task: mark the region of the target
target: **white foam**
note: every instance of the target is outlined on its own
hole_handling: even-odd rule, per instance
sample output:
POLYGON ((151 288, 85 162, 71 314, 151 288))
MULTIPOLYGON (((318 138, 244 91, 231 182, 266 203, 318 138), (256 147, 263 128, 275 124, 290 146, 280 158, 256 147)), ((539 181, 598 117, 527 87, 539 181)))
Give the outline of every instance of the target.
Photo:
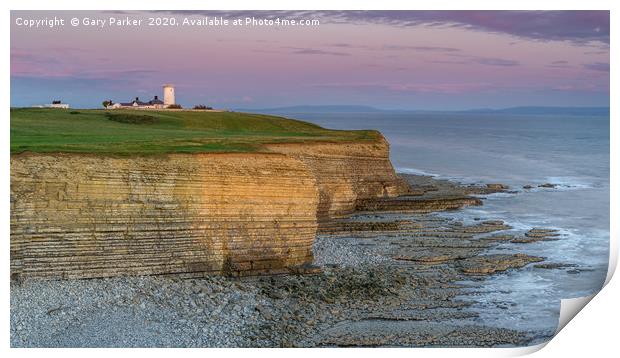
POLYGON ((570 189, 587 189, 593 187, 591 183, 584 182, 583 178, 573 177, 546 177, 545 180, 546 183, 556 184, 557 185, 556 189, 561 189, 565 190, 570 189))
POLYGON ((419 175, 426 176, 437 177, 440 175, 420 170, 421 169, 410 168, 404 167, 406 168, 396 168, 396 172, 407 174, 419 175))
POLYGON ((509 198, 513 197, 517 195, 516 192, 518 192, 516 189, 515 192, 500 192, 485 194, 470 194, 470 196, 486 199, 496 199, 509 198))

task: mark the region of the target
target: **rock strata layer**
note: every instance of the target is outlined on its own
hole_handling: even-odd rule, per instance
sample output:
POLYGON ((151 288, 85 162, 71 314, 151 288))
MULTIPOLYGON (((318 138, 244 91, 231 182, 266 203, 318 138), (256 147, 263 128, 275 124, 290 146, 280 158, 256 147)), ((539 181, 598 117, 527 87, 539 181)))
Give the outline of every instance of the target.
POLYGON ((273 144, 268 146, 269 153, 207 154, 173 154, 160 157, 118 157, 77 154, 20 154, 11 157, 11 274, 13 278, 86 278, 149 274, 154 275, 171 274, 187 276, 200 276, 205 274, 244 275, 285 272, 304 272, 312 269, 312 247, 319 223, 353 212, 360 201, 372 198, 390 198, 406 192, 409 188, 395 173, 389 159, 389 144, 382 138, 376 142, 358 143, 273 144))
POLYGON ((336 217, 341 217, 354 212, 360 202, 382 198, 394 198, 409 191, 409 185, 403 180, 397 176, 389 159, 389 144, 382 136, 378 141, 367 143, 311 143, 302 145, 292 144, 272 144, 267 147, 274 151, 287 154, 300 160, 306 164, 317 179, 319 191, 319 204, 317 216, 321 225, 336 217))
POLYGON ((185 275, 216 274, 238 275, 252 273, 277 272, 312 262, 312 246, 317 228, 316 215, 318 200, 316 180, 301 161, 281 154, 177 154, 164 157, 119 158, 64 154, 60 155, 20 155, 11 157, 11 273, 13 277, 82 278, 153 274, 181 274, 185 275))

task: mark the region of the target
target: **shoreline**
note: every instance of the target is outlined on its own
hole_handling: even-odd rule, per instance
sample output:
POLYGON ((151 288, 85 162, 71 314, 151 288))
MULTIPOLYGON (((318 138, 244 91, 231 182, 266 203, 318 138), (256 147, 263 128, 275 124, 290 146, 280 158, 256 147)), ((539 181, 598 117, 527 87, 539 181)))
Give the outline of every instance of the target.
MULTIPOLYGON (((501 233, 509 228, 503 221, 482 219, 474 225, 465 225, 457 220, 436 215, 437 210, 455 210, 452 204, 456 199, 507 190, 501 187, 462 186, 452 182, 423 176, 398 174, 417 190, 402 197, 375 201, 375 210, 357 212, 321 228, 313 246, 314 262, 321 270, 315 274, 236 278, 214 277, 187 279, 152 276, 66 281, 29 280, 11 285, 11 347, 153 346, 202 347, 429 346, 524 346, 550 338, 526 332, 475 324, 476 312, 472 311, 464 281, 483 287, 486 277, 531 265, 539 265, 548 270, 562 267, 544 262, 544 258, 513 253, 488 255, 487 251, 506 241, 526 243, 559 239, 556 232, 541 227, 522 236, 501 233), (415 210, 384 210, 404 205, 415 210)), ((481 205, 483 199, 465 202, 481 205)))

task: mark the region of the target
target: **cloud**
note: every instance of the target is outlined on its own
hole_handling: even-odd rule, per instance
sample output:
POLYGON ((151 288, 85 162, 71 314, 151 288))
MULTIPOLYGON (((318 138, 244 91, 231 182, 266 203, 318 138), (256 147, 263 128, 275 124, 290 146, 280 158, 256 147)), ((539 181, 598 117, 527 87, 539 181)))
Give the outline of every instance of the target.
POLYGON ((520 92, 543 91, 547 90, 573 92, 585 92, 604 93, 609 91, 609 86, 605 84, 601 84, 587 80, 585 81, 576 81, 552 84, 535 83, 517 85, 510 83, 474 82, 415 82, 393 83, 371 82, 345 83, 328 83, 312 84, 308 86, 326 89, 340 89, 348 91, 354 91, 375 94, 387 92, 393 94, 428 94, 451 95, 465 95, 477 93, 501 93, 507 90, 512 91, 520 92))
POLYGON ((355 11, 353 12, 340 12, 341 18, 365 22, 375 22, 399 26, 453 27, 493 33, 502 33, 524 38, 547 41, 551 40, 570 41, 580 43, 595 41, 609 43, 610 31, 610 22, 609 11, 355 11))
POLYGON ((349 48, 369 48, 368 46, 362 45, 355 45, 348 43, 327 43, 329 44, 325 44, 325 46, 330 47, 349 48))
POLYGON ((316 55, 339 56, 350 56, 350 54, 345 52, 324 50, 306 47, 279 46, 280 50, 274 49, 267 49, 263 48, 259 49, 252 49, 251 52, 264 53, 274 53, 285 54, 285 53, 297 55, 316 55))
POLYGON ((457 52, 461 51, 461 49, 449 47, 427 46, 413 46, 391 45, 384 45, 381 50, 400 50, 398 51, 407 50, 413 51, 430 52, 439 52, 443 53, 450 52, 457 52))
POLYGON ((595 51, 587 51, 583 53, 586 55, 594 55, 605 54, 609 55, 609 49, 605 50, 595 51))
POLYGON ((466 64, 470 64, 472 63, 466 60, 426 60, 425 62, 429 63, 444 64, 457 64, 462 65, 466 64))
POLYGON ((137 92, 144 92, 140 89, 148 88, 144 94, 149 92, 148 87, 158 91, 160 82, 139 74, 145 74, 142 70, 131 70, 127 71, 104 71, 93 74, 77 73, 79 74, 67 74, 60 76, 33 76, 11 75, 11 93, 17 98, 24 98, 28 97, 30 92, 34 93, 43 94, 47 96, 51 93, 62 92, 63 96, 76 99, 83 98, 87 92, 92 96, 93 92, 97 96, 107 97, 112 96, 121 97, 129 95, 127 98, 133 98, 137 92))
POLYGON ((604 72, 610 72, 610 63, 596 62, 594 63, 589 63, 583 64, 583 68, 590 70, 604 72))
POLYGON ((362 45, 347 43, 328 43, 323 45, 326 47, 346 49, 362 49, 372 51, 401 51, 424 52, 449 53, 453 53, 462 51, 461 49, 452 47, 431 46, 417 45, 406 45, 386 44, 382 46, 374 46, 362 45))
POLYGON ((475 57, 471 59, 472 62, 483 65, 494 66, 510 67, 519 65, 519 62, 514 60, 509 60, 498 58, 476 57, 475 57))
POLYGON ((341 56, 350 56, 350 54, 349 53, 333 51, 329 51, 318 49, 310 48, 294 47, 290 47, 284 46, 280 48, 286 49, 291 51, 289 52, 293 54, 312 55, 318 55, 341 56))
POLYGON ((115 69, 87 71, 79 70, 66 70, 56 71, 52 68, 43 69, 39 67, 29 67, 23 64, 17 65, 11 69, 11 76, 28 77, 35 77, 45 79, 60 79, 83 80, 98 80, 121 79, 128 79, 126 78, 139 79, 158 73, 158 71, 147 69, 138 69, 116 70, 115 69))
POLYGON ((469 65, 474 64, 489 66, 512 67, 520 65, 520 62, 515 60, 491 57, 485 57, 475 56, 460 54, 452 54, 451 57, 457 59, 453 60, 449 59, 450 60, 437 59, 439 60, 427 60, 428 63, 449 64, 469 65))
POLYGON ((592 41, 596 41, 609 44, 610 34, 610 12, 597 10, 543 11, 498 11, 492 10, 440 11, 408 11, 394 10, 372 11, 191 11, 173 11, 168 12, 186 15, 242 17, 281 18, 317 18, 323 23, 376 23, 399 27, 420 26, 443 28, 458 28, 491 33, 501 33, 523 38, 545 41, 569 41, 582 44, 592 41))
POLYGON ((32 89, 37 88, 51 88, 54 86, 67 90, 78 90, 98 88, 110 88, 116 86, 125 85, 130 82, 130 79, 108 78, 90 78, 74 76, 66 76, 50 77, 36 76, 38 77, 29 76, 13 75, 11 78, 11 85, 18 84, 25 84, 32 89))
POLYGON ((571 83, 569 84, 561 84, 551 87, 551 89, 557 91, 580 92, 608 92, 610 87, 603 84, 587 83, 571 83))
POLYGON ((10 54, 11 66, 10 71, 11 75, 32 76, 48 75, 49 76, 62 76, 67 75, 71 72, 55 57, 50 56, 46 54, 38 54, 28 51, 17 49, 12 49, 10 54))
POLYGON ((476 83, 390 83, 368 82, 362 83, 330 83, 312 84, 308 86, 312 87, 338 89, 352 90, 368 92, 385 91, 395 93, 425 93, 448 94, 460 94, 475 91, 479 92, 494 89, 496 85, 489 83, 482 82, 476 83))
MULTIPOLYGON (((59 47, 58 49, 46 48, 42 48, 32 51, 14 48, 11 49, 11 76, 48 78, 87 79, 102 80, 114 78, 141 78, 149 76, 158 71, 146 68, 112 69, 94 69, 86 67, 75 58, 75 53, 89 52, 85 50, 67 47, 59 47), (64 52, 70 56, 59 56, 55 52, 64 52)), ((97 60, 101 62, 106 61, 99 58, 97 60)))
POLYGON ((568 61, 564 60, 555 60, 557 61, 553 61, 545 67, 556 68, 567 68, 572 67, 568 65, 569 63, 568 61))

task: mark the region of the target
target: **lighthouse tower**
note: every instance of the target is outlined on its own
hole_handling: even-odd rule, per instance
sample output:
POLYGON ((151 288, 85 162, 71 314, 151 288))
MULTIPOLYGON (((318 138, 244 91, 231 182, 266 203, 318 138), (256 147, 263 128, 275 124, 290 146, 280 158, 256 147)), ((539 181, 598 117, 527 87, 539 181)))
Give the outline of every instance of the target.
POLYGON ((164 97, 164 105, 166 106, 175 104, 175 97, 174 86, 171 84, 165 84, 163 85, 164 97))

